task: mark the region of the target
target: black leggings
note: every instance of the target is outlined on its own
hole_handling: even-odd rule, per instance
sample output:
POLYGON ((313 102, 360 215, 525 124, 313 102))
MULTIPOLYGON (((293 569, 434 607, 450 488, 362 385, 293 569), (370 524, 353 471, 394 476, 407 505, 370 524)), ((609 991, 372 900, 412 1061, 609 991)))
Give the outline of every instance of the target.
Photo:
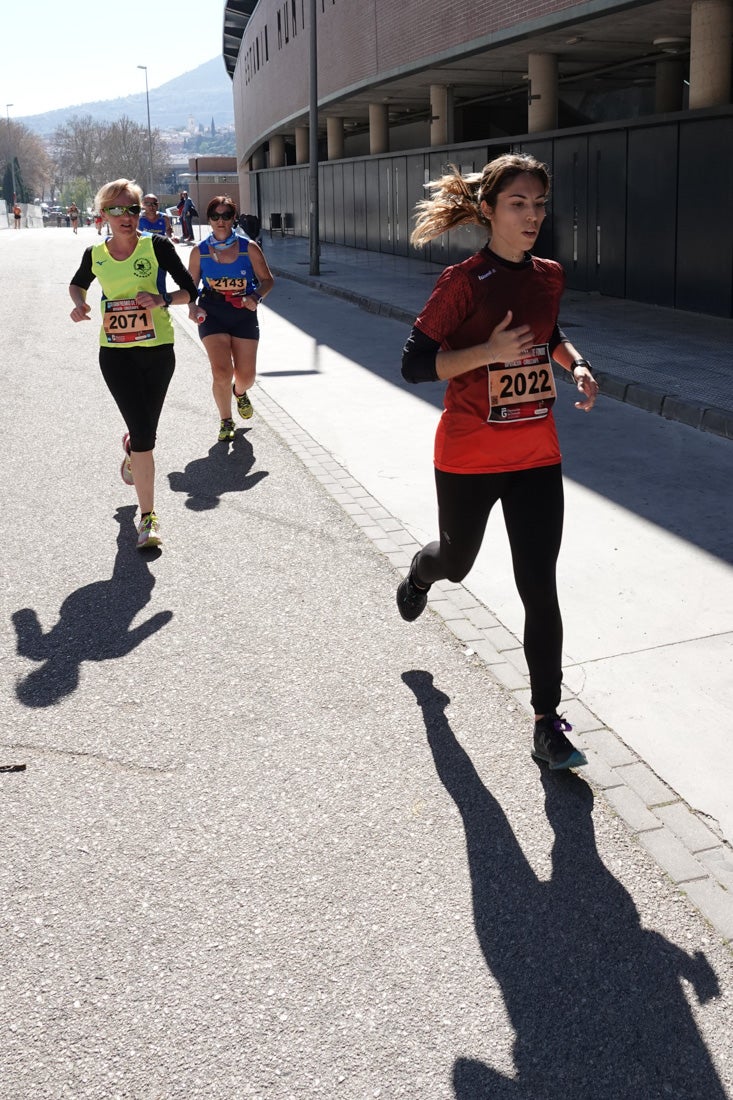
POLYGON ((100 347, 99 360, 102 375, 122 415, 130 435, 130 449, 137 452, 154 450, 158 423, 167 391, 175 368, 175 358, 173 344, 165 344, 151 348, 138 347, 124 348, 100 347))
POLYGON ((525 611, 524 650, 529 669, 533 708, 538 715, 555 711, 561 699, 563 627, 557 595, 555 570, 562 536, 564 501, 561 464, 526 470, 496 474, 456 474, 435 470, 439 515, 440 541, 428 544, 418 554, 413 575, 418 584, 430 584, 441 579, 460 583, 471 569, 481 546, 490 511, 498 499, 501 503, 511 550, 515 583, 525 611))

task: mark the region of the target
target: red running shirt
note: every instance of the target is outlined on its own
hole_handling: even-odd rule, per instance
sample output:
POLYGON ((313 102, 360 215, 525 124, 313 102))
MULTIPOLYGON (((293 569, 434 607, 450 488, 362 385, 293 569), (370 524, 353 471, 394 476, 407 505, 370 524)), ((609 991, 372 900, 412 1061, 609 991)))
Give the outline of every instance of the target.
MULTIPOLYGON (((441 350, 458 350, 485 342, 510 308, 513 314, 512 327, 529 323, 536 344, 549 343, 555 329, 565 278, 562 267, 554 261, 532 257, 519 264, 509 263, 492 254, 486 247, 462 263, 445 269, 414 326, 441 346, 441 350)), ((444 409, 436 434, 434 460, 439 470, 456 473, 497 473, 557 464, 562 460, 552 410, 543 419, 512 424, 489 424, 488 364, 449 380, 444 399, 444 409)))

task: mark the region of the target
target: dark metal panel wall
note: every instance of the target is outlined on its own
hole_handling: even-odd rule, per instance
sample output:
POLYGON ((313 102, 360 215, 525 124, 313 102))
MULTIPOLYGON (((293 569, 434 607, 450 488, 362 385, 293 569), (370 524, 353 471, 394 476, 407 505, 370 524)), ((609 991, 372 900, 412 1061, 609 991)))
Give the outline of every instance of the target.
POLYGON ((355 247, 355 206, 354 163, 348 161, 343 164, 344 222, 344 245, 355 247))
POLYGON ((623 297, 625 293, 626 261, 626 224, 627 132, 622 130, 590 135, 588 147, 589 180, 588 223, 588 276, 587 289, 611 296, 623 297))
MULTIPOLYGON (((529 152, 549 165, 553 178, 550 207, 535 253, 563 261, 571 287, 729 317, 733 310, 733 117, 725 107, 713 116, 653 120, 602 127, 514 143, 498 142, 470 147, 349 159, 319 166, 322 240, 336 240, 355 247, 412 255, 444 265, 462 260, 486 241, 483 228, 465 228, 442 236, 420 251, 409 245, 416 203, 425 196, 424 183, 440 177, 450 163, 478 171, 486 161, 511 148, 529 152)), ((267 228, 270 213, 293 211, 296 233, 309 235, 309 167, 303 166, 261 170, 250 174, 250 202, 267 228)))
POLYGON ((365 164, 366 188, 366 228, 367 248, 372 250, 379 251, 381 242, 379 178, 380 160, 368 160, 365 164))
POLYGON ((287 211, 292 214, 294 228, 298 221, 299 193, 299 186, 298 171, 294 168, 290 168, 287 173, 288 189, 288 200, 287 211))
MULTIPOLYGON (((552 193, 554 257, 564 266, 568 287, 586 291, 588 283, 588 140, 586 135, 556 139, 554 147, 553 189, 552 193)), ((541 246, 543 242, 538 242, 537 253, 542 254, 541 246)))
POLYGON ((280 177, 279 206, 280 213, 292 213, 292 171, 289 169, 279 173, 280 177))
POLYGON ((394 233, 393 250, 395 254, 406 256, 408 252, 408 240, 410 231, 409 218, 407 178, 407 157, 394 157, 392 161, 394 225, 394 233))
MULTIPOLYGON (((538 256, 556 258, 554 242, 554 182, 553 173, 554 145, 553 140, 530 140, 512 147, 508 150, 527 153, 547 166, 550 174, 550 198, 547 215, 538 236, 534 251, 538 256)), ((489 158, 498 155, 497 149, 493 148, 489 150, 489 158)))
POLYGON ((677 209, 677 167, 678 125, 671 123, 630 130, 628 148, 626 249, 627 295, 637 301, 673 307, 675 295, 675 256, 677 209))
MULTIPOLYGON (((414 227, 414 220, 417 203, 425 197, 426 193, 424 185, 427 181, 428 177, 426 158, 423 154, 408 155, 406 159, 407 200, 409 228, 408 238, 414 227)), ((424 249, 419 249, 408 243, 408 255, 415 257, 423 257, 424 249)))
POLYGON ((680 308, 727 317, 731 315, 733 303, 733 159, 730 155, 733 144, 733 119, 701 120, 693 125, 682 121, 679 130, 680 163, 677 239, 676 304, 680 308), (708 216, 701 216, 700 203, 702 194, 708 216), (728 155, 719 155, 727 149, 728 155))
POLYGON ((355 248, 367 248, 367 217, 366 194, 366 162, 362 160, 354 163, 354 193, 355 215, 354 220, 355 236, 355 248))
POLYGON ((394 181, 392 169, 392 158, 384 158, 378 162, 379 168, 379 197, 380 205, 379 228, 379 250, 386 253, 394 253, 395 219, 394 196, 394 181))
POLYGON ((321 236, 323 241, 333 243, 335 239, 334 220, 334 165, 330 163, 324 163, 322 167, 322 183, 321 187, 322 201, 320 206, 321 216, 321 236))
POLYGON ((310 232, 310 217, 309 196, 310 192, 309 175, 310 169, 305 167, 300 169, 299 173, 300 181, 300 204, 302 223, 302 233, 307 236, 310 232))
POLYGON ((337 161, 333 166, 333 194, 334 216, 334 243, 343 245, 345 241, 344 214, 344 181, 343 164, 337 161))
POLYGON ((282 196, 283 188, 283 173, 276 171, 272 173, 272 180, 273 186, 272 190, 273 196, 273 205, 272 209, 277 212, 281 212, 283 208, 282 196))
POLYGON ((269 225, 269 217, 270 213, 279 209, 273 200, 273 193, 276 183, 275 179, 276 173, 271 171, 259 171, 257 175, 259 183, 259 215, 264 229, 269 225))

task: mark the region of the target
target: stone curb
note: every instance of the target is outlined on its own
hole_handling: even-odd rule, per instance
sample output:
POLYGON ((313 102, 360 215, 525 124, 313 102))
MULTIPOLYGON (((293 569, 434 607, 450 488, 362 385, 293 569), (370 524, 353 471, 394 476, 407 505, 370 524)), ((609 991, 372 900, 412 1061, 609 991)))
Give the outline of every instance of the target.
MULTIPOLYGON (((597 370, 595 376, 604 395, 690 427, 733 440, 733 412, 683 398, 648 385, 639 383, 597 370)), ((400 307, 371 298, 345 287, 334 286, 313 276, 304 275, 270 264, 273 274, 312 288, 354 304, 368 312, 380 315, 412 326, 416 315, 400 307)), ((568 372, 558 369, 555 375, 568 383, 573 384, 568 372)))
MULTIPOLYGON (((608 727, 565 685, 562 708, 576 730, 576 741, 588 754, 589 765, 583 772, 675 886, 682 890, 728 945, 733 947, 733 892, 727 888, 729 879, 733 880, 733 850, 704 818, 693 811, 608 727)), ((410 532, 377 501, 260 386, 258 385, 257 412, 404 578, 418 545, 410 532)), ((529 680, 515 654, 522 651, 521 643, 462 585, 437 581, 430 594, 429 608, 443 620, 466 656, 481 660, 494 678, 513 695, 518 705, 529 714, 529 680)))

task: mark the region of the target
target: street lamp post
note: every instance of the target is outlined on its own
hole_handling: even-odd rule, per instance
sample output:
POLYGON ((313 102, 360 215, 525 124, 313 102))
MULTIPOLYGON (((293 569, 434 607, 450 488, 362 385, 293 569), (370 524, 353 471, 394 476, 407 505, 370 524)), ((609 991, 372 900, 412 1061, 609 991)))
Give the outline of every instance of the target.
POLYGON ((148 85, 148 75, 147 66, 139 64, 136 68, 144 70, 145 74, 146 101, 147 111, 148 146, 149 150, 149 192, 153 192, 153 161, 152 138, 150 114, 149 92, 148 85))
POLYGON ((11 164, 12 184, 13 196, 12 201, 14 205, 16 201, 16 180, 14 166, 15 159, 11 142, 10 131, 9 108, 13 106, 13 102, 6 104, 6 116, 8 143, 8 152, 11 164))
POLYGON ((309 97, 309 195, 310 217, 309 221, 310 231, 310 275, 320 275, 320 244, 318 178, 318 90, 317 67, 317 7, 316 0, 310 1, 309 79, 310 90, 309 97))

